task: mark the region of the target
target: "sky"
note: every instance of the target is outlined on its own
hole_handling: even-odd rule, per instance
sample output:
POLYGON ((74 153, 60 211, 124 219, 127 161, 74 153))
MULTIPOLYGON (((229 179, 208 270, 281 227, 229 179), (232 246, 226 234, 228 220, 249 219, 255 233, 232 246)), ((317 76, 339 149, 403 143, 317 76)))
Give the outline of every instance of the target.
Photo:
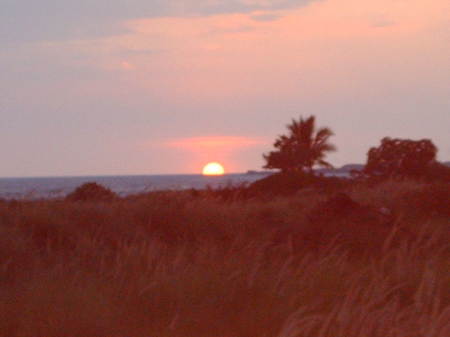
POLYGON ((0 177, 201 173, 204 164, 213 161, 222 162, 227 172, 243 172, 261 168, 264 164, 262 154, 270 151, 277 136, 286 133, 286 126, 294 118, 316 115, 317 125, 330 127, 336 135, 330 139, 339 149, 327 158, 336 166, 351 163, 365 163, 368 148, 378 145, 383 137, 431 139, 439 149, 439 160, 450 161, 450 1, 446 0, 162 0, 0 0, 0 177))

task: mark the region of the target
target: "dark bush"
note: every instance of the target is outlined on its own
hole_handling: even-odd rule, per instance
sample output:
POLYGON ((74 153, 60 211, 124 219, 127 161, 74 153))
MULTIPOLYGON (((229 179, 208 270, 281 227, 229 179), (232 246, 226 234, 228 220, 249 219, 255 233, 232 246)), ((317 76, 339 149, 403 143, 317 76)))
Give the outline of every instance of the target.
POLYGON ((251 196, 270 195, 290 195, 294 194, 300 190, 306 188, 316 188, 325 191, 332 191, 340 189, 348 184, 348 180, 335 177, 329 177, 317 176, 312 174, 300 172, 284 172, 280 173, 276 173, 253 183, 248 187, 247 195, 251 196))
POLYGON ((84 184, 80 186, 74 191, 65 198, 70 201, 109 201, 117 198, 117 195, 109 189, 105 187, 94 182, 90 182, 84 184))
POLYGON ((325 246, 338 237, 338 243, 344 244, 344 246, 355 252, 369 251, 373 253, 382 247, 382 244, 392 229, 394 221, 394 217, 389 209, 379 209, 375 207, 361 204, 355 201, 348 195, 344 193, 337 193, 314 207, 310 211, 307 215, 307 222, 299 231, 306 245, 318 248, 325 246))
POLYGON ((249 186, 249 193, 254 196, 264 194, 283 195, 287 195, 292 194, 296 192, 300 189, 305 187, 307 184, 306 182, 308 179, 304 173, 296 172, 292 172, 288 173, 277 173, 256 181, 249 186))
POLYGON ((361 204, 353 200, 350 196, 345 193, 340 192, 328 198, 312 209, 308 215, 309 221, 316 224, 321 224, 332 221, 336 223, 345 222, 357 223, 361 225, 383 225, 390 225, 393 219, 390 217, 391 211, 387 209, 378 209, 374 207, 361 204))
POLYGON ((436 184, 431 184, 424 187, 419 190, 407 192, 403 196, 403 202, 414 212, 416 216, 420 216, 429 217, 430 215, 434 215, 446 217, 450 217, 450 183, 440 183, 442 184, 434 183, 436 184))

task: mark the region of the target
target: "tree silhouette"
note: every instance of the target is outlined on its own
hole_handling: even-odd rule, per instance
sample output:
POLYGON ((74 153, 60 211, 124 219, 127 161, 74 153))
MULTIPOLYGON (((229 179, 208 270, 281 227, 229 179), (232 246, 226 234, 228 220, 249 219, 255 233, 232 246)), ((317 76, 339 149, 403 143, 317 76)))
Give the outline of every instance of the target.
POLYGON ((418 177, 426 175, 432 165, 436 160, 437 149, 430 139, 424 139, 416 141, 407 139, 392 139, 388 137, 382 139, 380 146, 371 148, 368 153, 367 162, 363 172, 368 175, 374 177, 405 176, 414 177, 418 177))
POLYGON ((324 167, 332 167, 332 165, 324 160, 326 153, 335 151, 336 147, 328 142, 333 133, 329 128, 320 128, 316 131, 315 116, 311 116, 306 119, 300 118, 298 121, 293 119, 291 124, 287 125, 288 131, 288 135, 282 135, 277 138, 274 144, 276 150, 263 155, 266 162, 264 168, 273 169, 279 169, 283 172, 302 171, 312 172, 313 166, 318 165, 324 167))

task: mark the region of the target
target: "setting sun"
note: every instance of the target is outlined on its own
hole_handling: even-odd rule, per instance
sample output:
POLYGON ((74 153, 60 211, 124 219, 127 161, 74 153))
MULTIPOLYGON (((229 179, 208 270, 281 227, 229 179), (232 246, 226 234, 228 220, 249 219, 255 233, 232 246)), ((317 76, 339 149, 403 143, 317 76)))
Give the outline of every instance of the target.
POLYGON ((203 171, 202 170, 203 175, 207 175, 211 176, 216 175, 223 175, 225 172, 224 167, 220 164, 216 162, 211 162, 204 166, 203 171))

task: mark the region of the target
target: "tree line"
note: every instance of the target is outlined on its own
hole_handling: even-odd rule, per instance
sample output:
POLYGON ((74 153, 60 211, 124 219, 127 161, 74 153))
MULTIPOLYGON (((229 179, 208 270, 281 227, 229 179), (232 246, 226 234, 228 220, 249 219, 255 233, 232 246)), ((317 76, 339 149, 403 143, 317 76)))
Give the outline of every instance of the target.
MULTIPOLYGON (((450 180, 450 169, 437 161, 437 148, 430 139, 415 140, 385 137, 381 141, 380 145, 370 148, 367 154, 367 159, 364 169, 360 172, 355 173, 356 177, 363 178, 381 179, 390 178, 425 178, 450 180)), ((265 162, 264 169, 277 169, 284 173, 299 172, 313 174, 315 167, 333 168, 331 164, 325 160, 326 155, 337 150, 336 146, 329 141, 334 134, 329 127, 317 127, 315 115, 305 118, 293 119, 287 127, 288 133, 277 138, 274 143, 274 150, 263 155, 265 162)))

